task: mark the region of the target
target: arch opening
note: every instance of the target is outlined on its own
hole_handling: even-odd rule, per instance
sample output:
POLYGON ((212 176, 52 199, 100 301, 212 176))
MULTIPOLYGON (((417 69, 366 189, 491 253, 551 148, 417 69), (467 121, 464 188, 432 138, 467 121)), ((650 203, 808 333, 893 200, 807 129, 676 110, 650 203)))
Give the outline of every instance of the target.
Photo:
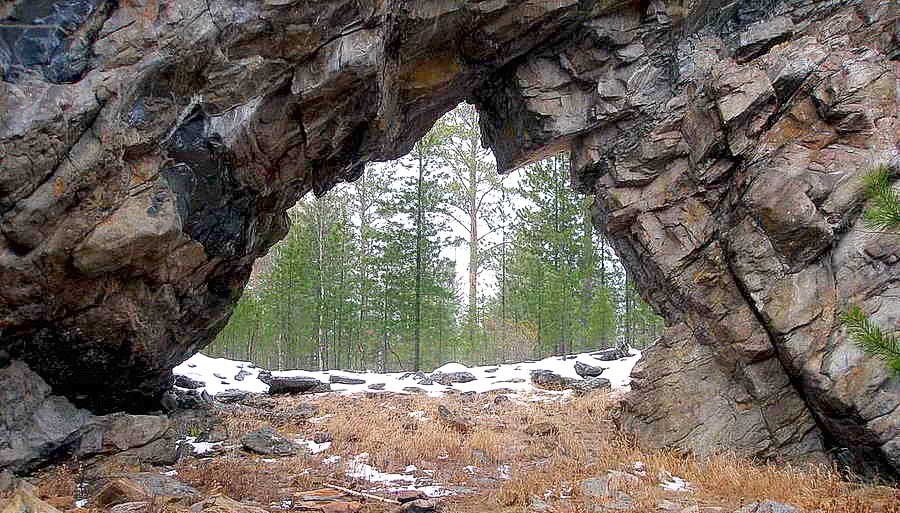
POLYGON ((250 275, 252 263, 287 233, 285 211, 309 190, 320 196, 339 182, 359 179, 366 162, 390 160, 408 152, 442 114, 467 98, 483 113, 481 130, 502 172, 568 147, 573 184, 596 201, 594 223, 605 232, 647 301, 664 315, 671 328, 636 371, 637 386, 624 423, 644 442, 699 452, 728 448, 763 458, 823 459, 830 448, 864 465, 898 468, 900 386, 878 362, 865 357, 843 333, 838 315, 851 302, 861 303, 878 322, 897 323, 898 248, 889 236, 860 231, 858 176, 878 162, 897 174, 896 40, 890 8, 795 2, 699 2, 692 6, 662 2, 414 2, 402 5, 364 1, 305 4, 226 1, 208 5, 78 0, 51 15, 20 0, 0 10, 2 93, 0 216, 0 349, 23 361, 77 403, 99 410, 152 407, 171 381, 171 368, 210 341, 223 328, 250 275))

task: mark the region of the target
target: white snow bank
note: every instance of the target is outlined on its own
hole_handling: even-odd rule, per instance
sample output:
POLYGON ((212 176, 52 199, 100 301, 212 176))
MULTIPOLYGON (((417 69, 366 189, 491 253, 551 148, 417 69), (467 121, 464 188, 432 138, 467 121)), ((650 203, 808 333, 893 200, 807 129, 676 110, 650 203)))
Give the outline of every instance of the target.
POLYGON ((437 373, 442 373, 446 374, 460 372, 469 372, 470 368, 462 364, 456 363, 451 362, 439 367, 432 372, 437 373))
POLYGON ((214 358, 198 353, 174 369, 174 374, 183 376, 201 382, 205 385, 201 388, 211 395, 215 395, 230 389, 234 389, 254 393, 263 393, 268 392, 269 386, 258 379, 258 375, 261 369, 250 362, 237 361, 223 358, 214 358), (241 380, 236 379, 243 371, 244 375, 241 380))
MULTIPOLYGON (((449 390, 479 393, 506 388, 516 394, 539 394, 543 396, 557 396, 566 394, 538 389, 531 384, 530 373, 534 370, 548 370, 566 378, 581 379, 575 371, 575 362, 605 368, 600 377, 608 379, 614 389, 628 389, 630 381, 630 374, 634 366, 641 357, 641 352, 633 349, 629 357, 613 361, 602 361, 595 358, 589 353, 550 357, 538 361, 475 367, 469 367, 456 363, 447 363, 434 371, 443 373, 462 372, 472 373, 476 379, 467 383, 454 383, 451 387, 435 383, 428 385, 419 383, 414 377, 405 373, 352 373, 353 377, 364 380, 364 384, 354 385, 332 384, 332 393, 351 394, 370 392, 378 392, 367 387, 373 384, 382 384, 384 393, 411 394, 418 390, 403 390, 409 387, 420 389, 430 396, 442 396, 449 390)), ((213 395, 232 389, 255 393, 268 392, 268 386, 257 378, 261 369, 251 363, 219 358, 212 358, 198 353, 174 369, 175 374, 203 382, 205 391, 213 395)), ((301 376, 312 377, 324 382, 329 382, 330 375, 329 371, 319 372, 294 370, 271 373, 275 376, 301 376)), ((344 371, 340 375, 350 375, 344 371)))

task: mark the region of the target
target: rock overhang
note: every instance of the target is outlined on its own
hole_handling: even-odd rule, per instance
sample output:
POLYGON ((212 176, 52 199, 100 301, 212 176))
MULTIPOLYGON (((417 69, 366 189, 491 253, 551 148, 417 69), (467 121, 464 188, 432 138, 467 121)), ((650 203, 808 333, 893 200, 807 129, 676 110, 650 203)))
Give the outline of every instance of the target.
MULTIPOLYGON (((80 0, 83 10, 65 15, 78 27, 47 43, 48 59, 26 63, 14 48, 32 36, 3 29, 4 107, 0 133, 4 174, 0 179, 0 278, 0 331, 5 349, 27 362, 59 390, 91 408, 150 407, 172 380, 168 370, 209 341, 226 321, 249 275, 252 262, 286 233, 285 210, 309 190, 321 195, 339 181, 357 178, 365 162, 400 157, 446 110, 466 99, 480 108, 484 138, 504 171, 565 148, 571 151, 573 185, 596 198, 595 222, 606 232, 647 299, 675 326, 657 351, 648 353, 626 423, 644 442, 707 451, 709 439, 745 453, 764 457, 817 457, 829 443, 896 469, 898 390, 886 372, 850 349, 836 319, 842 304, 861 300, 879 320, 895 323, 896 302, 884 294, 897 284, 896 251, 886 239, 864 240, 852 229, 861 198, 853 178, 873 162, 897 158, 895 39, 891 39, 891 5, 808 2, 605 2, 323 2, 314 6, 289 2, 132 2, 126 5, 80 0), (667 357, 685 359, 697 375, 715 375, 722 402, 679 406, 661 400, 663 387, 682 393, 697 382, 692 377, 659 381, 667 357), (660 427, 657 412, 669 410, 668 424, 703 433, 690 441, 660 427), (861 369, 835 379, 838 354, 861 369), (71 72, 63 78, 52 65, 57 54, 71 72), (728 412, 741 412, 741 423, 715 421, 728 412), (680 416, 679 408, 690 406, 697 415, 680 416), (867 247, 862 255, 845 247, 867 247)), ((3 15, 23 17, 22 1, 3 15)))

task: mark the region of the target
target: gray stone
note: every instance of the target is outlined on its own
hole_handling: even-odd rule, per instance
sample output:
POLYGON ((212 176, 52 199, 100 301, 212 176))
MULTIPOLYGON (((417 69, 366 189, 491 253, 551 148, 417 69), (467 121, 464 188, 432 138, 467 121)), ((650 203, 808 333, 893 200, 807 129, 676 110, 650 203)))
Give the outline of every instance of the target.
POLYGON ((605 368, 598 366, 594 366, 583 363, 579 361, 575 363, 574 369, 576 373, 583 378, 596 377, 601 375, 605 368))
POLYGON ((621 359, 629 356, 629 351, 618 348, 611 348, 591 353, 592 357, 598 360, 605 361, 613 361, 621 359))
POLYGON ((215 395, 214 399, 219 402, 229 404, 234 403, 238 403, 242 401, 247 398, 250 394, 244 390, 234 389, 229 389, 215 395))
POLYGON ((610 380, 599 376, 597 377, 588 378, 580 382, 576 382, 573 386, 577 393, 584 394, 599 390, 611 390, 611 384, 610 380))
POLYGON ((266 426, 258 430, 247 434, 241 440, 242 447, 251 452, 264 455, 287 456, 293 455, 297 453, 299 449, 297 445, 278 433, 275 429, 270 426, 266 426))
MULTIPOLYGON (((464 372, 454 372, 446 373, 438 372, 432 373, 430 377, 433 381, 445 386, 449 386, 455 383, 467 383, 475 380, 476 378, 472 373, 463 371, 464 372)), ((422 384, 421 380, 419 384, 422 384)))
POLYGON ((83 437, 88 431, 93 417, 89 412, 75 407, 64 397, 53 395, 49 386, 23 362, 15 360, 0 370, 0 450, 0 469, 18 472, 27 471, 45 463, 55 454, 75 451, 83 437))
POLYGON ((273 375, 266 371, 259 372, 259 379, 268 385, 270 394, 296 394, 319 393, 331 391, 330 384, 322 382, 315 378, 306 376, 281 376, 273 375))
POLYGON ((573 388, 580 380, 565 377, 548 370, 532 370, 530 373, 530 380, 535 387, 551 390, 561 390, 573 388))
POLYGON ((330 383, 335 384, 359 385, 367 383, 363 379, 350 377, 341 375, 331 374, 329 378, 330 383))
POLYGON ((200 492, 194 488, 170 476, 152 472, 138 472, 134 473, 116 474, 112 476, 129 480, 145 488, 149 493, 153 497, 191 498, 199 496, 200 492))

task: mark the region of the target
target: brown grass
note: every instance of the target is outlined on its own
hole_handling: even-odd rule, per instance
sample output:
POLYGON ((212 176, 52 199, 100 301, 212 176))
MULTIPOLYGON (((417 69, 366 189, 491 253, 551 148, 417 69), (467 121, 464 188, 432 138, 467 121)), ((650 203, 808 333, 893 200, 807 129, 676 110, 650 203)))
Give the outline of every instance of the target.
MULTIPOLYGON (((671 500, 681 505, 718 506, 729 512, 752 501, 771 499, 822 513, 900 513, 898 489, 849 483, 829 468, 756 463, 728 455, 702 458, 663 451, 642 451, 615 428, 616 398, 600 393, 563 402, 536 403, 516 401, 495 406, 492 395, 435 399, 422 396, 358 396, 282 397, 267 411, 233 413, 225 417, 233 444, 248 432, 270 423, 282 432, 311 439, 317 433, 328 432, 334 443, 326 454, 289 457, 270 462, 235 448, 223 455, 204 459, 189 458, 177 466, 178 478, 208 494, 221 493, 237 500, 268 507, 301 492, 331 482, 362 490, 372 485, 344 476, 341 466, 321 465, 322 456, 340 455, 346 461, 361 453, 369 453, 368 463, 385 472, 402 472, 407 465, 433 470, 436 483, 474 488, 478 493, 457 495, 446 502, 448 513, 525 512, 535 496, 543 499, 558 513, 588 513, 596 506, 579 492, 579 483, 587 478, 601 476, 611 469, 633 471, 635 462, 643 462, 645 474, 630 492, 638 511, 654 511, 661 500, 671 500), (445 423, 437 413, 440 404, 476 423, 470 432, 462 433, 445 423), (665 471, 691 482, 693 489, 685 494, 661 489, 659 475, 665 471), (318 418, 305 420, 295 415, 302 403, 314 403, 319 409, 318 418), (557 428, 542 436, 527 435, 528 426, 548 422, 557 428), (510 478, 503 480, 499 468, 508 465, 510 478), (409 416, 409 412, 425 411, 425 419, 409 416)), ((62 470, 47 473, 41 482, 42 493, 70 495, 74 489, 73 472, 62 470)), ((369 501, 363 511, 376 513, 385 510, 385 505, 369 501)))

